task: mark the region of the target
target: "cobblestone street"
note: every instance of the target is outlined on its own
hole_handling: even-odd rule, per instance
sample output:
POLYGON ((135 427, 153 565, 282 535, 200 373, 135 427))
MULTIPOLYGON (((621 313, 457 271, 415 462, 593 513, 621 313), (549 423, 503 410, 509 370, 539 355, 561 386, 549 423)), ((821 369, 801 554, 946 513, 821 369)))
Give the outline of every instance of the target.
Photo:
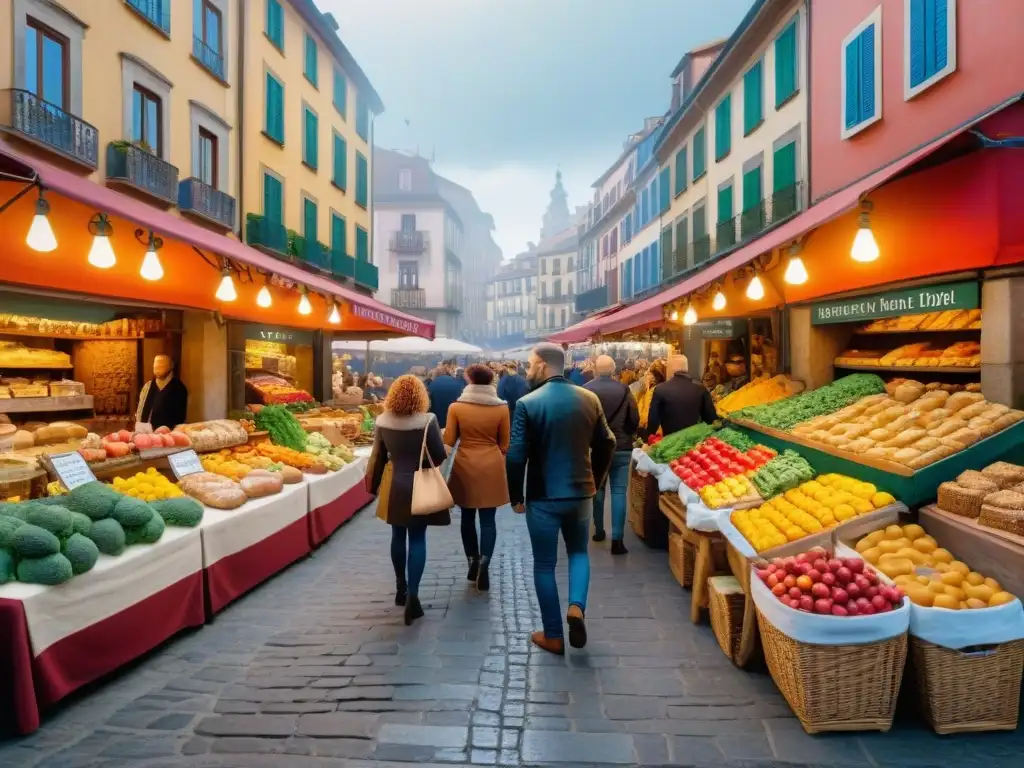
POLYGON ((49 716, 36 735, 0 744, 0 767, 13 768, 236 766, 240 768, 395 768, 412 763, 428 768, 440 765, 843 766, 1020 766, 1024 738, 1018 733, 940 738, 927 731, 913 713, 901 714, 891 734, 806 736, 765 672, 737 671, 720 651, 709 627, 688 622, 689 596, 673 582, 662 552, 651 552, 632 538, 628 557, 611 559, 606 545, 592 545, 593 573, 588 614, 590 645, 561 659, 530 647, 528 636, 540 623, 532 586, 531 558, 525 523, 506 508, 499 513, 499 537, 489 596, 467 586, 457 526, 429 531, 427 569, 421 594, 427 616, 408 629, 393 602, 393 576, 388 554, 389 531, 367 508, 320 550, 228 609, 213 624, 173 642, 49 716))

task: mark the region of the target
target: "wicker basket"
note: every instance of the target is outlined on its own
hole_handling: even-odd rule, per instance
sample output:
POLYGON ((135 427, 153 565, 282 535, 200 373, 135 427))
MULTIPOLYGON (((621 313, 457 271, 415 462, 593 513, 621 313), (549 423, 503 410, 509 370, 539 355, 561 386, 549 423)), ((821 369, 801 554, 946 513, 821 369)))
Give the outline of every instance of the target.
POLYGON ((772 678, 808 734, 834 731, 888 731, 891 727, 907 653, 907 637, 905 633, 881 642, 854 646, 828 646, 807 644, 788 637, 770 623, 758 609, 757 615, 764 656, 772 678))
POLYGON ((628 518, 630 526, 637 537, 644 539, 644 511, 646 500, 646 487, 643 477, 636 471, 635 466, 631 466, 627 492, 628 518))
POLYGON ((970 653, 944 648, 912 636, 910 642, 913 672, 924 716, 931 727, 939 734, 1005 730, 1016 730, 1018 723, 1021 683, 1024 667, 1024 639, 988 647, 986 651, 970 653))
POLYGON ((635 468, 631 468, 627 494, 628 504, 628 517, 632 530, 649 547, 656 549, 668 549, 668 522, 659 506, 659 492, 657 478, 652 475, 641 475, 635 468))
POLYGON ((670 530, 669 537, 669 559, 670 569, 677 582, 683 587, 688 589, 692 587, 693 579, 694 563, 696 554, 693 546, 678 533, 670 530))
POLYGON ((739 581, 734 576, 717 576, 708 579, 710 623, 720 646, 727 657, 734 661, 737 656, 741 638, 742 626, 746 597, 739 581))

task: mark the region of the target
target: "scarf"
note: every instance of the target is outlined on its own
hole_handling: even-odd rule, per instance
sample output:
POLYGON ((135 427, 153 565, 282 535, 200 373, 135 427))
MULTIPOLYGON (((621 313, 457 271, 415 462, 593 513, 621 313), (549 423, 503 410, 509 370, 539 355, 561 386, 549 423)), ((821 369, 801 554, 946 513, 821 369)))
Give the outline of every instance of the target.
POLYGON ((483 385, 467 384, 457 401, 481 405, 499 405, 506 406, 507 402, 497 397, 495 385, 483 385))

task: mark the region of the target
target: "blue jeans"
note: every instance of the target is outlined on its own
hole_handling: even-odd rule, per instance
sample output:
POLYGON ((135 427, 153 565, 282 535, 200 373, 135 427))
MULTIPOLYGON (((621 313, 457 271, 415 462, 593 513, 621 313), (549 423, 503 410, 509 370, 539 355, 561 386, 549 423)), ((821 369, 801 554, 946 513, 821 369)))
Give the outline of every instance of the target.
POLYGON ((478 557, 482 555, 490 559, 494 552, 496 541, 496 525, 495 521, 496 507, 479 509, 461 508, 461 518, 460 531, 466 557, 478 557), (480 536, 478 541, 476 527, 476 515, 479 511, 480 527, 480 536))
POLYGON ((605 486, 611 485, 611 496, 612 540, 623 540, 626 514, 626 495, 631 457, 631 450, 622 450, 614 453, 608 479, 605 484, 598 490, 593 502, 593 516, 595 529, 600 532, 605 531, 604 524, 605 486))
POLYGON ((554 639, 563 639, 563 625, 555 571, 559 530, 562 535, 568 557, 569 605, 576 605, 585 612, 590 576, 588 541, 591 499, 571 499, 567 500, 543 500, 527 502, 526 509, 527 524, 534 556, 534 580, 545 636, 554 639))
POLYGON ((426 558, 426 525, 418 524, 411 526, 404 526, 392 525, 391 557, 397 581, 406 583, 408 594, 415 597, 418 593, 418 588, 425 568, 426 558), (406 538, 408 538, 408 555, 406 551, 406 538))

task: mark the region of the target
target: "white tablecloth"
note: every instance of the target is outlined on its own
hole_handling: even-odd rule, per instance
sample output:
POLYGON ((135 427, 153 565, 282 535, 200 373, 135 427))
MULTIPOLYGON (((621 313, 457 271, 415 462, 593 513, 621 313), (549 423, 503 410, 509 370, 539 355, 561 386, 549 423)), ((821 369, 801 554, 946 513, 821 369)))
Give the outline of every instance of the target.
POLYGON ((304 480, 300 483, 286 485, 280 494, 251 500, 235 510, 220 510, 206 507, 200 528, 202 536, 202 560, 205 568, 220 560, 250 547, 304 517, 308 511, 309 498, 308 481, 304 480))
POLYGON ((340 498, 343 494, 363 480, 367 459, 360 455, 354 462, 335 472, 330 472, 324 475, 307 475, 306 483, 309 493, 309 510, 315 510, 340 498))

